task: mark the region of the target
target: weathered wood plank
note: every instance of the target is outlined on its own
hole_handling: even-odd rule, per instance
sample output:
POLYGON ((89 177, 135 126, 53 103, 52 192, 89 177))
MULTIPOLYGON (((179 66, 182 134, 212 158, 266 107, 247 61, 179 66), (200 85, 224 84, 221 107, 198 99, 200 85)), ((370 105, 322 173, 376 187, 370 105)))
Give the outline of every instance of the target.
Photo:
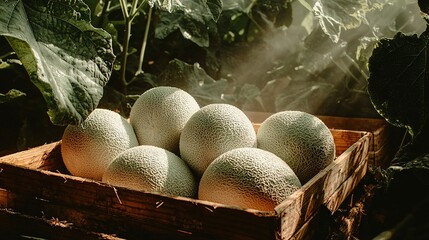
MULTIPOLYGON (((0 163, 0 187, 21 196, 27 196, 27 201, 32 198, 40 200, 41 203, 45 202, 75 209, 90 211, 94 222, 104 223, 106 227, 111 227, 111 219, 118 223, 135 222, 134 226, 138 226, 141 231, 160 231, 192 233, 196 236, 201 235, 208 237, 218 237, 224 239, 274 239, 276 217, 274 212, 266 212, 230 207, 219 204, 192 199, 168 196, 152 193, 140 192, 122 188, 117 188, 95 181, 42 170, 34 170, 2 163, 0 163)), ((88 224, 85 222, 73 224, 82 225, 88 224)), ((139 229, 132 229, 133 233, 139 229)))
POLYGON ((345 181, 341 185, 331 196, 325 204, 325 205, 332 213, 336 211, 340 206, 343 202, 346 199, 359 183, 364 176, 365 176, 367 169, 368 162, 366 161, 362 161, 357 167, 353 174, 345 181))
POLYGON ((52 219, 40 218, 19 213, 6 209, 0 209, 0 230, 2 239, 44 239, 89 239, 87 240, 95 239, 116 240, 123 239, 112 235, 90 232, 85 231, 77 228, 70 223, 68 223, 59 219, 52 219))
POLYGON ((7 163, 12 164, 18 166, 27 167, 33 169, 45 169, 53 171, 60 171, 64 173, 68 173, 62 161, 61 156, 61 141, 51 143, 47 144, 36 147, 23 151, 0 157, 0 163, 7 163))
POLYGON ((276 207, 276 211, 281 217, 281 233, 282 239, 289 239, 297 228, 307 221, 310 216, 323 204, 327 202, 337 189, 354 171, 356 167, 363 161, 367 161, 368 151, 369 133, 366 136, 354 144, 331 164, 308 182, 300 189, 294 193, 287 199, 276 207))

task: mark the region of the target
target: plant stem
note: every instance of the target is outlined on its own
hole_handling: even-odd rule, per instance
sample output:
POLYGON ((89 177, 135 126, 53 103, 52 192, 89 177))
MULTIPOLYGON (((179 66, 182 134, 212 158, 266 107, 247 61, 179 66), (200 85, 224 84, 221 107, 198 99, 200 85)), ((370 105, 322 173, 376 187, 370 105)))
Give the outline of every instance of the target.
POLYGON ((136 15, 136 13, 138 0, 133 0, 132 5, 131 3, 130 16, 129 16, 132 20, 136 15))
POLYGON ((8 52, 2 55, 0 55, 0 61, 3 59, 15 54, 17 53, 14 52, 8 52))
POLYGON ((149 9, 146 26, 144 36, 142 43, 140 55, 138 65, 138 69, 136 73, 136 75, 143 72, 142 68, 145 52, 145 51, 147 44, 148 35, 151 21, 152 15, 152 7, 149 7, 149 9))
POLYGON ((119 0, 121 7, 122 12, 124 19, 128 19, 129 17, 127 5, 128 5, 127 0, 119 0))
MULTIPOLYGON (((139 0, 134 0, 132 1, 130 10, 128 12, 128 5, 127 0, 119 0, 120 2, 125 24, 123 43, 120 74, 120 79, 121 89, 123 93, 126 93, 127 87, 129 83, 126 78, 127 61, 128 57, 129 41, 131 36, 132 24, 133 20, 137 15, 141 6, 146 2, 144 1, 138 6, 139 0)), ((145 38, 144 42, 148 41, 147 40, 147 34, 145 31, 145 38)), ((150 16, 148 20, 150 22, 150 16)))
POLYGON ((129 45, 129 41, 131 34, 131 28, 132 22, 130 18, 125 18, 125 31, 123 41, 122 57, 121 62, 120 75, 120 79, 121 87, 124 94, 126 91, 127 82, 126 77, 126 70, 128 54, 129 45))

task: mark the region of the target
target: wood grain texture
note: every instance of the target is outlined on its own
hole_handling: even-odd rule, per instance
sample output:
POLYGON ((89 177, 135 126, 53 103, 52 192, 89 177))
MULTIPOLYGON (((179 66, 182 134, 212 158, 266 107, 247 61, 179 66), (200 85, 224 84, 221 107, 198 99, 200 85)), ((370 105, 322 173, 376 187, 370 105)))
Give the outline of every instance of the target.
POLYGON ((65 173, 69 173, 66 169, 62 161, 61 156, 61 141, 51 143, 47 144, 36 147, 23 151, 0 157, 0 163, 7 163, 12 164, 18 166, 27 167, 33 169, 43 169, 65 173))
POLYGON ((0 231, 2 235, 2 239, 60 239, 69 239, 102 240, 119 240, 124 239, 112 235, 90 232, 77 228, 72 224, 65 221, 61 221, 60 219, 41 217, 37 217, 23 214, 6 209, 0 209, 0 231))
POLYGON ((224 239, 272 239, 275 231, 274 227, 276 219, 275 213, 241 209, 193 199, 167 196, 154 193, 139 192, 123 188, 115 188, 110 185, 95 181, 43 170, 36 170, 0 163, 0 187, 12 192, 24 200, 21 204, 21 210, 29 211, 36 207, 35 212, 48 210, 49 207, 57 208, 60 215, 66 208, 73 221, 64 218, 80 228, 93 224, 98 224, 97 229, 103 232, 115 230, 132 233, 149 232, 184 234, 193 236, 216 237, 224 239), (32 209, 24 209, 26 205, 32 209), (126 231, 120 230, 125 227, 126 231))

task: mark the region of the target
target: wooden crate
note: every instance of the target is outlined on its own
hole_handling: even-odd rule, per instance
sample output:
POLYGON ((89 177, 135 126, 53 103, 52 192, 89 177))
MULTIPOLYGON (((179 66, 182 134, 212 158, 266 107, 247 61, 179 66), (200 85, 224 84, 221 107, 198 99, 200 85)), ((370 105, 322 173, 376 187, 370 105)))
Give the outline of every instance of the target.
MULTIPOLYGON (((360 131, 365 131, 371 134, 369 154, 369 165, 372 167, 379 167, 386 168, 399 148, 406 130, 394 126, 390 124, 382 118, 350 118, 344 117, 322 116, 318 116, 330 129, 336 129, 360 131)), ((255 112, 247 111, 246 114, 253 123, 261 123, 273 113, 261 112, 255 112)))
MULTIPOLYGON (((42 237, 64 232, 71 236, 84 236, 100 239, 112 239, 119 238, 134 239, 139 238, 152 239, 305 239, 312 235, 321 219, 317 213, 322 208, 327 208, 333 213, 356 186, 367 171, 368 157, 371 134, 367 132, 331 129, 336 145, 337 155, 336 160, 275 208, 275 211, 261 211, 230 206, 199 200, 138 191, 113 186, 100 182, 69 175, 62 162, 60 149, 61 141, 5 156, 0 158, 0 210, 0 219, 7 224, 0 224, 0 232, 9 229, 8 224, 26 223, 32 219, 46 228, 46 220, 54 219, 65 224, 66 228, 51 227, 52 233, 46 229, 37 236, 42 237)), ((20 226, 20 231, 30 231, 24 226, 20 226)), ((256 130, 259 124, 255 124, 256 130)))

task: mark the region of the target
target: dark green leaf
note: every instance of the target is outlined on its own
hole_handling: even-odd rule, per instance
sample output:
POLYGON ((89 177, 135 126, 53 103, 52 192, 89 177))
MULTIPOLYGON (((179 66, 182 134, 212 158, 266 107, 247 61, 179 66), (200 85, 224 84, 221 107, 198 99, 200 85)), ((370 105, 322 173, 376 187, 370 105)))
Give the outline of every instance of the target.
POLYGON ((258 0, 260 1, 255 1, 250 13, 252 18, 258 25, 264 29, 272 29, 276 27, 285 26, 289 26, 292 20, 292 12, 290 4, 291 0, 268 0, 270 1, 264 0, 258 0))
POLYGON ((94 28, 90 23, 90 9, 80 0, 69 1, 29 0, 25 1, 17 0, 9 0, 0 2, 0 35, 6 36, 10 44, 16 52, 27 71, 31 80, 39 89, 42 93, 48 106, 48 113, 52 122, 57 125, 76 124, 81 122, 96 107, 103 93, 103 88, 109 79, 113 62, 115 57, 112 51, 111 36, 103 30, 94 28))
POLYGON ((217 21, 221 15, 223 6, 222 1, 223 0, 208 0, 207 2, 207 6, 211 13, 213 21, 217 21))
POLYGON ((394 179, 397 174, 404 171, 410 171, 410 173, 414 174, 427 185, 429 182, 429 178, 426 171, 429 171, 429 153, 427 148, 429 144, 428 139, 426 135, 426 138, 416 142, 409 143, 398 150, 391 162, 390 166, 386 169, 382 171, 385 178, 387 184, 389 184, 392 179, 394 179), (427 174, 422 174, 421 170, 425 170, 423 172, 427 174))
POLYGON ((149 2, 152 6, 156 6, 162 10, 159 16, 160 20, 155 29, 155 36, 160 39, 163 39, 174 31, 179 29, 185 39, 188 39, 201 47, 207 47, 209 44, 209 35, 210 29, 214 22, 218 20, 222 12, 222 0, 216 0, 201 1, 193 0, 177 1, 165 0, 153 0, 149 2))
POLYGON ((396 35, 393 39, 382 39, 374 50, 369 62, 370 76, 368 80, 368 90, 372 103, 379 114, 392 124, 399 127, 405 127, 413 137, 420 132, 428 118, 429 110, 428 98, 429 88, 427 87, 429 83, 428 68, 428 49, 429 37, 427 31, 419 37, 417 35, 407 36, 400 33, 396 35))
POLYGON ((157 25, 155 30, 155 34, 156 38, 163 39, 176 30, 179 29, 183 37, 195 43, 201 47, 209 47, 209 35, 207 30, 207 26, 203 19, 199 19, 191 18, 187 15, 182 12, 177 11, 173 13, 163 12, 160 15, 160 21, 157 25))
POLYGON ((159 81, 159 85, 175 86, 186 91, 194 97, 201 106, 217 102, 225 102, 223 96, 228 84, 226 80, 215 80, 208 75, 198 64, 191 65, 176 59, 171 61, 164 71, 160 74, 159 81))

